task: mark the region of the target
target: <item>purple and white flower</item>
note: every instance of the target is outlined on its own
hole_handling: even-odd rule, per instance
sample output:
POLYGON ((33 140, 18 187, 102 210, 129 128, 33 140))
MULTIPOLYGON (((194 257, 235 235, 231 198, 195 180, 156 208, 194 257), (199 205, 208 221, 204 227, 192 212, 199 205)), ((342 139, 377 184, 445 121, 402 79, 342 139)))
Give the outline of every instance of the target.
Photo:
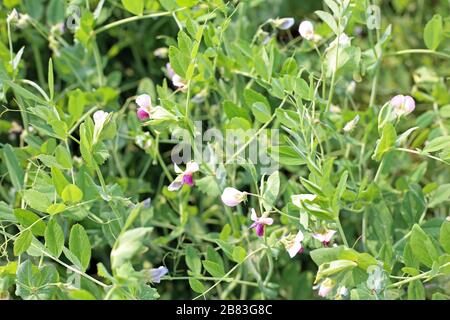
POLYGON ((266 225, 272 225, 273 223, 273 219, 268 217, 267 218, 267 214, 264 214, 260 217, 257 216, 256 212, 252 207, 251 212, 251 220, 255 222, 250 226, 250 228, 254 228, 256 233, 258 237, 263 237, 264 235, 264 229, 266 225))
POLYGON ((392 106, 397 117, 404 116, 402 115, 407 115, 414 111, 415 107, 415 101, 411 96, 407 95, 408 96, 401 95, 397 95, 391 99, 390 102, 391 106, 392 106))
POLYGON ((313 232, 312 237, 320 241, 325 246, 329 246, 330 243, 332 238, 336 232, 335 230, 328 230, 322 233, 314 233, 313 232))
POLYGON ((150 118, 151 109, 152 105, 151 98, 150 96, 146 94, 142 94, 137 97, 135 101, 136 103, 139 107, 137 111, 137 117, 141 120, 146 120, 150 118))
POLYGON ((299 230, 296 236, 291 240, 286 241, 285 243, 285 247, 288 252, 289 256, 292 258, 296 256, 298 254, 302 253, 304 250, 302 243, 304 236, 301 230, 299 230))
POLYGON ((191 161, 186 164, 186 168, 184 171, 179 168, 177 164, 174 164, 175 171, 178 175, 174 181, 168 186, 168 190, 170 191, 174 191, 179 190, 182 186, 186 184, 190 186, 192 186, 196 183, 194 183, 193 174, 199 170, 199 166, 196 162, 192 161, 191 161))

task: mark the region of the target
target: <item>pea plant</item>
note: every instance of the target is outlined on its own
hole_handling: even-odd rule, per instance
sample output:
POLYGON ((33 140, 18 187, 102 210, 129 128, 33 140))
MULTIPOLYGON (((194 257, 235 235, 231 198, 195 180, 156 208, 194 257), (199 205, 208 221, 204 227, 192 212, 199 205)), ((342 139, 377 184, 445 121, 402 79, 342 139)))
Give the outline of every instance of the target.
POLYGON ((1 299, 318 299, 384 300, 450 299, 450 10, 448 1, 326 0, 322 1, 260 0, 5 0, 0 3, 0 295, 1 299))

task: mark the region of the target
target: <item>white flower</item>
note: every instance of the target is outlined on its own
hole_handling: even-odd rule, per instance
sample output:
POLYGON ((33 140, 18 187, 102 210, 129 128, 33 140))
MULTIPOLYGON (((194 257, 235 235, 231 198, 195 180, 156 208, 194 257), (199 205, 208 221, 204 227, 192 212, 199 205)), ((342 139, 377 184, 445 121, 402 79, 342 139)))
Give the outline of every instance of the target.
POLYGON ((149 110, 150 109, 152 105, 151 98, 148 94, 141 94, 135 100, 139 107, 142 108, 149 110))
POLYGON ((302 205, 301 205, 304 201, 308 201, 310 202, 314 201, 317 197, 317 195, 313 194, 301 194, 297 195, 292 195, 291 198, 292 203, 296 206, 300 208, 302 208, 302 205))
POLYGON ((339 288, 338 293, 341 296, 346 296, 348 293, 348 289, 344 286, 343 286, 339 288))
POLYGON ((355 81, 351 81, 347 86, 346 91, 347 93, 352 94, 355 92, 356 87, 356 83, 355 81))
POLYGON ((162 266, 160 266, 160 267, 152 269, 149 270, 150 277, 152 282, 155 283, 160 283, 161 278, 168 273, 168 269, 166 267, 162 266))
POLYGON ((326 297, 331 291, 335 285, 335 283, 332 279, 328 278, 324 279, 319 286, 319 288, 318 295, 322 297, 326 297))
POLYGON ((103 126, 109 114, 110 113, 101 110, 94 112, 93 118, 95 126, 103 126))
POLYGON ((339 106, 332 104, 331 104, 330 108, 330 112, 335 113, 339 113, 341 112, 341 108, 339 106))
POLYGON ((160 47, 162 48, 158 48, 154 51, 154 55, 159 58, 163 58, 162 59, 167 57, 168 53, 168 48, 166 47, 160 47))
POLYGON ((306 21, 302 21, 299 26, 299 30, 298 30, 300 35, 307 40, 313 40, 315 36, 313 24, 309 21, 305 20, 306 21))
POLYGON ((403 115, 407 115, 415 110, 415 103, 414 99, 410 96, 396 95, 398 96, 393 97, 390 102, 391 105, 394 109, 394 113, 399 117, 403 115))
POLYGON ((275 27, 282 30, 286 30, 291 28, 294 25, 295 21, 293 18, 280 18, 275 20, 271 19, 271 21, 275 27))
POLYGON ((304 238, 304 236, 301 230, 299 230, 297 234, 293 240, 289 241, 285 244, 286 250, 287 250, 290 257, 293 258, 296 254, 301 253, 302 253, 304 249, 303 250, 302 242, 304 238))
POLYGON ((93 135, 94 143, 97 141, 98 137, 104 126, 106 122, 110 115, 109 113, 101 110, 98 111, 97 111, 93 114, 94 126, 94 131, 93 135))
POLYGON ((356 115, 355 118, 347 123, 346 124, 343 129, 344 132, 349 132, 353 130, 356 126, 359 121, 360 117, 359 115, 356 115))
POLYGON ((331 240, 331 239, 336 232, 335 230, 329 230, 323 233, 316 233, 312 234, 313 237, 321 242, 326 246, 328 246, 331 240))
POLYGON ((186 84, 184 80, 177 74, 175 72, 169 63, 166 64, 167 73, 172 82, 173 85, 178 88, 182 90, 183 90, 186 88, 186 84))
POLYGON ((13 9, 9 15, 7 17, 7 23, 10 23, 18 19, 19 15, 16 9, 13 9))
POLYGON ((231 207, 237 206, 240 203, 246 199, 246 192, 242 192, 236 189, 231 187, 226 187, 228 188, 225 188, 221 196, 221 199, 224 204, 231 207))

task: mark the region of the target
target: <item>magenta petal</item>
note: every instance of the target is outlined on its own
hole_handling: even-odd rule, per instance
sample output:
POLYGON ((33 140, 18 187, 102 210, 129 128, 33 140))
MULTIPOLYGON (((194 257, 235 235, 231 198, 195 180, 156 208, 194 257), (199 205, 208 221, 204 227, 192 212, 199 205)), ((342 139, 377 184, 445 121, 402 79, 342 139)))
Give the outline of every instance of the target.
POLYGON ((263 237, 264 233, 264 224, 257 224, 255 228, 256 233, 258 237, 263 237))
POLYGON ((145 109, 141 108, 140 107, 137 111, 137 116, 139 119, 140 120, 145 120, 149 118, 149 114, 148 113, 145 109))
POLYGON ((186 184, 190 186, 193 186, 194 184, 193 178, 191 174, 186 174, 184 175, 183 176, 183 184, 186 184))
POLYGON ((298 254, 300 254, 304 252, 304 248, 302 247, 301 247, 298 252, 298 254))

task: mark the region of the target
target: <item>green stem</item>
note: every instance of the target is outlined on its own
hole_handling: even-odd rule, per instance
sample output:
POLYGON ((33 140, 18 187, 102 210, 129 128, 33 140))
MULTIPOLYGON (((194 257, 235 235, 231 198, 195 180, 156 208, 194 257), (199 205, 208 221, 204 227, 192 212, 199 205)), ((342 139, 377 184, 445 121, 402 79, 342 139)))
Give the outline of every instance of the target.
POLYGON ((340 221, 338 217, 336 220, 336 224, 337 224, 340 235, 343 241, 345 246, 348 247, 349 247, 348 242, 346 238, 345 234, 340 221))
POLYGON ((385 56, 391 56, 409 54, 416 54, 414 53, 421 54, 432 54, 445 58, 450 59, 450 54, 448 54, 441 52, 436 51, 427 49, 407 49, 409 50, 404 50, 398 51, 392 54, 388 54, 385 56))
POLYGON ((168 16, 172 15, 172 12, 175 12, 180 11, 186 9, 184 8, 180 8, 174 11, 172 11, 155 13, 139 16, 134 16, 123 19, 110 23, 95 30, 94 33, 97 35, 101 33, 121 25, 136 21, 147 19, 160 17, 164 16, 168 16))

